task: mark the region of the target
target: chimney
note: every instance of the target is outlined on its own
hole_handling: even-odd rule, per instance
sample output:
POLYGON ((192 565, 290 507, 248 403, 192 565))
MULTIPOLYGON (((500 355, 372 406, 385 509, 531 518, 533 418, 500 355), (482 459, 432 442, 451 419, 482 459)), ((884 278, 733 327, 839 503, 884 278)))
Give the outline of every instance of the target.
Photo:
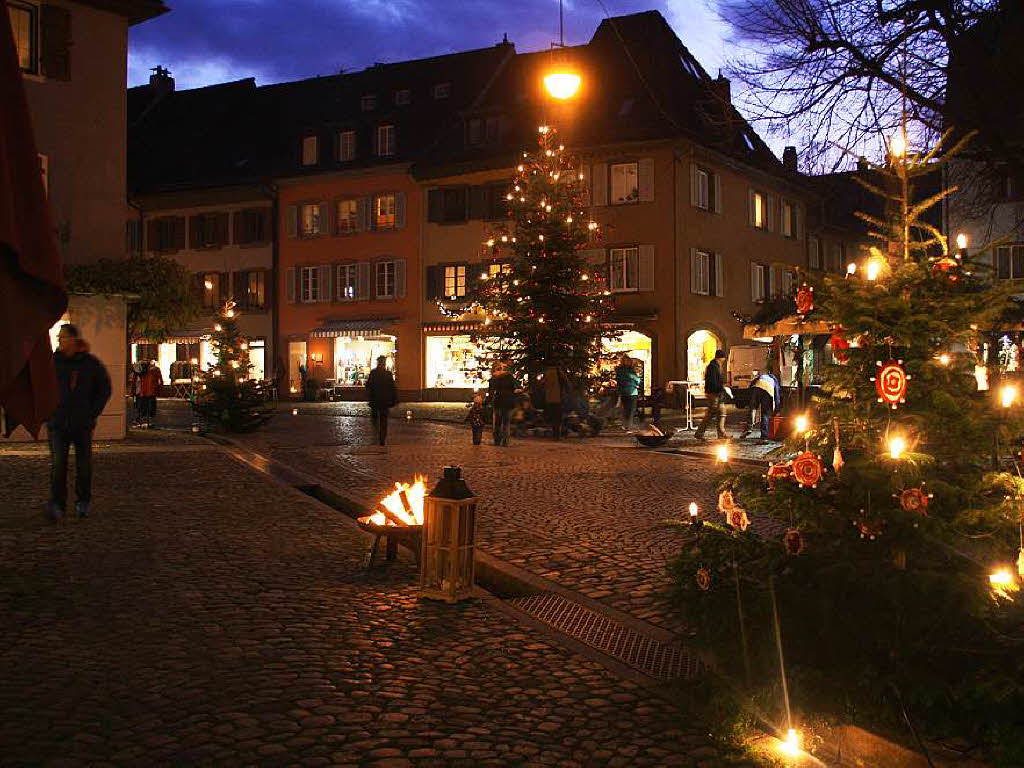
POLYGON ((713 82, 713 88, 716 95, 726 104, 731 104, 731 81, 719 72, 718 76, 713 82))
POLYGON ((796 172, 797 170, 797 162, 798 160, 796 148, 795 146, 785 146, 782 161, 785 169, 796 172))
POLYGON ((867 159, 863 156, 859 156, 857 162, 857 170, 860 172, 865 172, 869 170, 869 165, 867 159))
POLYGON ((159 95, 164 95, 175 91, 175 81, 168 70, 159 65, 151 69, 153 73, 149 79, 149 85, 159 95))

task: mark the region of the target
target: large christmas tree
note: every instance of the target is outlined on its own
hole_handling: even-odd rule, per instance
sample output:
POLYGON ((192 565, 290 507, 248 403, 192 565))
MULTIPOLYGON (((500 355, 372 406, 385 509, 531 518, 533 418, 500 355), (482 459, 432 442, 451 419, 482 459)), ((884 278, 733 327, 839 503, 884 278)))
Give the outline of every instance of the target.
POLYGON ((951 253, 943 235, 925 218, 950 190, 929 196, 915 193, 915 183, 942 163, 937 153, 907 154, 897 142, 886 163, 859 179, 881 201, 884 215, 862 213, 876 241, 850 275, 825 278, 800 311, 833 327, 836 363, 825 367, 822 396, 812 401, 805 415, 810 428, 789 441, 794 458, 762 473, 730 475, 723 482, 722 508, 738 505, 722 522, 706 526, 673 565, 686 613, 732 673, 750 670, 762 704, 779 714, 782 701, 770 586, 774 585, 790 692, 804 719, 834 715, 872 724, 887 724, 910 737, 906 723, 917 723, 918 734, 970 736, 985 742, 1001 760, 1024 760, 1024 609, 1014 596, 1024 572, 1020 533, 1023 481, 1012 460, 1014 438, 1021 434, 1020 402, 1007 379, 995 390, 979 390, 975 374, 983 332, 995 329, 1007 309, 1009 291, 993 282, 990 269, 963 252, 951 253), (746 518, 771 518, 775 523, 746 528, 746 518))
POLYGON ((230 432, 244 432, 256 429, 272 417, 272 409, 268 406, 264 383, 250 378, 252 366, 249 358, 248 345, 238 329, 237 311, 233 302, 227 302, 221 310, 211 340, 217 361, 200 375, 199 386, 192 396, 193 411, 209 425, 217 425, 230 432))
POLYGON ((486 245, 502 268, 480 281, 480 303, 487 314, 485 328, 479 339, 490 361, 506 361, 516 376, 534 381, 548 366, 559 366, 575 383, 587 382, 603 355, 602 339, 612 333, 607 324, 612 306, 607 288, 604 261, 587 257, 600 235, 598 225, 587 215, 583 174, 578 163, 559 142, 554 128, 540 127, 538 151, 524 154, 507 197, 513 225, 496 231, 486 245))

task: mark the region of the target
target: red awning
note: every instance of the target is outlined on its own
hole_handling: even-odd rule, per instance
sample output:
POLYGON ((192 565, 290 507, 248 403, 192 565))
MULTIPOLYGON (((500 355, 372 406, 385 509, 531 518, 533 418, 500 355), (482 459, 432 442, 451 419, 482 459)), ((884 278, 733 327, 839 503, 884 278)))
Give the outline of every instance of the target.
POLYGON ((48 330, 62 317, 67 305, 60 255, 54 237, 54 229, 42 180, 40 159, 36 146, 5 0, 0 0, 0 201, 0 407, 5 413, 5 437, 20 423, 35 436, 43 423, 52 415, 57 403, 56 383, 48 330))

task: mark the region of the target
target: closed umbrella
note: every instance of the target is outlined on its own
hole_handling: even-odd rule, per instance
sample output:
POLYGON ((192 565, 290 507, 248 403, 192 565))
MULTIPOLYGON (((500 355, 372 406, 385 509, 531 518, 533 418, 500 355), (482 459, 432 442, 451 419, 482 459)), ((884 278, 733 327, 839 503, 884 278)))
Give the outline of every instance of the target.
POLYGON ((61 262, 42 179, 41 170, 8 13, 7 0, 0 0, 0 201, 0 408, 4 417, 2 427, 6 437, 20 424, 37 437, 40 426, 52 415, 57 403, 56 381, 48 329, 62 317, 67 305, 61 262))

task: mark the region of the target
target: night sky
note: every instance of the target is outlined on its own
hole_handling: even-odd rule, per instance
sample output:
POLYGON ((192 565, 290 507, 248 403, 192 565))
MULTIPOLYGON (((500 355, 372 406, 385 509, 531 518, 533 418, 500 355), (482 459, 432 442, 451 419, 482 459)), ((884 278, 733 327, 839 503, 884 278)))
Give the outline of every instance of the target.
MULTIPOLYGON (((170 69, 180 90, 254 75, 258 85, 361 69, 374 63, 398 61, 493 45, 506 33, 519 53, 546 48, 558 37, 558 0, 166 0, 170 13, 132 28, 130 35, 129 85, 147 83, 150 68, 160 64, 170 69)), ((620 15, 653 9, 660 10, 684 43, 714 77, 723 62, 725 29, 708 5, 715 0, 603 0, 609 14, 620 15)), ((565 0, 566 44, 586 43, 605 14, 599 0, 565 0)))

